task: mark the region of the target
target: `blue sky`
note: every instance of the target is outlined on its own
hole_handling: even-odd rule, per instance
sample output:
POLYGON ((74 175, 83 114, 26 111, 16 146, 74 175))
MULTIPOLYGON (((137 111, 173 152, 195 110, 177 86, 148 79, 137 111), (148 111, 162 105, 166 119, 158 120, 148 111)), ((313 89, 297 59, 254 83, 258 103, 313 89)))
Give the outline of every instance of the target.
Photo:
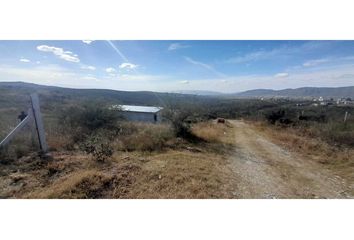
POLYGON ((204 90, 224 92, 237 92, 251 89, 262 88, 279 89, 309 86, 325 87, 354 86, 354 41, 101 41, 78 41, 0 41, 0 81, 22 81, 40 84, 79 88, 98 88, 135 91, 144 90, 159 91, 204 90))

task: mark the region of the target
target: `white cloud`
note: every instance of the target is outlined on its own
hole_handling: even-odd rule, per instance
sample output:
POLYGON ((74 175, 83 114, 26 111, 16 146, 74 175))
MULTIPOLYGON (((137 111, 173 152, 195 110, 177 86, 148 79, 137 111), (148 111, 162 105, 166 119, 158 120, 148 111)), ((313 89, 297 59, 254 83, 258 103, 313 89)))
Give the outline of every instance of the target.
POLYGON ((0 66, 0 78, 7 79, 10 81, 24 81, 24 80, 40 84, 56 84, 66 82, 71 82, 77 78, 77 74, 69 70, 57 65, 35 65, 31 68, 24 68, 12 66, 0 66))
POLYGON ((82 80, 93 81, 97 81, 98 83, 99 79, 92 75, 89 75, 81 77, 82 80))
POLYGON ((253 62, 272 59, 284 59, 291 58, 295 55, 307 53, 319 49, 328 47, 333 42, 323 41, 310 41, 303 44, 299 46, 287 46, 287 45, 269 50, 264 50, 256 51, 243 55, 230 58, 225 61, 228 63, 237 63, 235 64, 253 62))
POLYGON ((184 81, 180 81, 179 83, 184 84, 189 84, 189 81, 187 80, 182 80, 184 81))
POLYGON ((354 86, 354 70, 353 65, 348 64, 348 65, 327 69, 318 69, 310 71, 306 69, 300 72, 288 72, 291 77, 279 78, 275 78, 274 75, 254 75, 232 76, 226 78, 227 85, 216 78, 212 79, 190 79, 189 89, 202 90, 208 90, 231 93, 255 89, 274 89, 276 90, 289 88, 312 87, 335 87, 354 86))
POLYGON ((216 75, 220 77, 226 77, 226 75, 222 73, 217 71, 211 66, 202 62, 198 61, 196 61, 188 57, 184 57, 186 61, 194 65, 196 65, 204 68, 210 71, 216 75))
POLYGON ((274 77, 279 78, 284 78, 289 76, 289 74, 284 72, 285 73, 278 73, 274 75, 274 77))
POLYGON ((82 42, 89 45, 90 44, 94 41, 92 40, 82 40, 82 42))
POLYGON ((173 43, 169 45, 168 50, 170 51, 179 49, 188 48, 191 46, 179 43, 173 43))
POLYGON ((80 62, 80 60, 78 57, 78 55, 70 51, 64 51, 64 49, 63 48, 53 47, 55 46, 39 45, 41 46, 37 46, 37 50, 45 52, 50 52, 62 59, 66 61, 73 62, 80 62))
POLYGON ((35 65, 31 68, 18 66, 2 65, 0 63, 0 81, 23 81, 45 85, 66 87, 83 89, 81 88, 109 89, 135 91, 165 91, 172 88, 169 86, 174 86, 169 76, 161 75, 126 74, 122 75, 114 74, 108 74, 105 76, 100 77, 94 74, 89 74, 74 70, 58 65, 35 65))
POLYGON ((135 69, 139 66, 138 65, 126 62, 119 65, 120 70, 121 69, 123 69, 130 70, 135 69))
POLYGON ((326 58, 324 59, 318 59, 306 61, 305 63, 303 63, 304 68, 305 67, 309 67, 316 66, 320 64, 329 62, 331 60, 326 58))
POLYGON ((93 70, 91 71, 96 70, 96 67, 92 66, 85 65, 81 66, 81 69, 90 70, 93 70))
POLYGON ((110 67, 105 69, 107 73, 115 73, 116 71, 117 70, 111 67, 110 67))
POLYGON ((32 62, 28 59, 22 58, 18 61, 25 62, 25 63, 32 62))

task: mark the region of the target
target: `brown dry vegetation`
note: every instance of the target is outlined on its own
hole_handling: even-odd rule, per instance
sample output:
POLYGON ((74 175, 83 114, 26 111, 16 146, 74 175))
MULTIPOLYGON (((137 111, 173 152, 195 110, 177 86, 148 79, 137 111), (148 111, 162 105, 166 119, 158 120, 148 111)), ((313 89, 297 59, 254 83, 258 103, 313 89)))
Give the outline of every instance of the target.
POLYGON ((229 127, 212 123, 202 123, 202 126, 208 126, 210 135, 206 134, 198 124, 193 128, 194 133, 206 140, 202 145, 192 144, 180 139, 173 138, 170 134, 169 125, 156 125, 136 123, 126 123, 125 130, 130 129, 134 134, 127 133, 113 142, 114 155, 103 163, 97 162, 89 155, 78 150, 64 151, 70 141, 52 141, 50 136, 48 141, 52 149, 62 149, 52 152, 53 160, 41 160, 34 154, 20 158, 10 163, 2 163, 0 175, 0 198, 7 198, 231 198, 232 186, 230 179, 233 175, 227 164, 227 155, 218 154, 222 151, 228 151, 227 146, 229 127), (209 137, 214 134, 214 139, 209 137), (215 137, 219 136, 219 142, 215 137))
MULTIPOLYGON (((347 147, 330 145, 330 144, 315 137, 311 137, 303 131, 299 131, 299 129, 289 128, 285 128, 274 126, 270 126, 262 122, 253 123, 259 132, 264 134, 277 144, 284 147, 288 150, 304 156, 309 159, 317 163, 320 163, 323 167, 333 171, 333 174, 341 177, 350 183, 354 183, 354 149, 347 147)), ((349 194, 353 195, 354 191, 349 194)))
POLYGON ((219 124, 215 121, 205 121, 207 122, 202 122, 194 125, 192 128, 193 133, 197 136, 209 142, 218 142, 223 141, 221 142, 233 144, 234 143, 233 139, 230 134, 230 129, 232 126, 227 122, 224 124, 219 124))

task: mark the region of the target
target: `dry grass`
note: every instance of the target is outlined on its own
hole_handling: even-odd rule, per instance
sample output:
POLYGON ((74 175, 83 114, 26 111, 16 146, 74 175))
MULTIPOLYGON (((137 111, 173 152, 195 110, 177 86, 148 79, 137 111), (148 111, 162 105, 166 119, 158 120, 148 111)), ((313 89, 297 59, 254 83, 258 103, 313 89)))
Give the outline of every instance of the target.
POLYGON ((105 164, 88 164, 89 158, 80 154, 76 155, 54 156, 53 162, 36 167, 23 169, 12 174, 0 177, 1 182, 4 188, 0 191, 0 196, 8 198, 82 198, 127 198, 131 199, 142 198, 216 198, 232 198, 230 181, 232 173, 228 167, 224 158, 218 155, 209 153, 196 153, 185 150, 181 151, 172 150, 165 153, 144 154, 135 152, 129 153, 116 153, 112 161, 105 164))
POLYGON ((189 198, 230 198, 232 187, 230 184, 231 171, 226 164, 226 160, 218 155, 207 153, 196 153, 188 151, 176 151, 172 150, 162 154, 156 154, 143 158, 142 170, 141 174, 137 180, 132 186, 132 190, 128 195, 129 198, 170 198, 174 199, 189 198))
POLYGON ((192 130, 193 133, 200 138, 203 139, 208 142, 218 142, 229 143, 233 143, 233 138, 232 131, 230 131, 231 126, 232 125, 227 122, 225 124, 217 123, 214 121, 210 121, 206 122, 203 122, 193 125, 192 130))
POLYGON ((57 132, 52 132, 49 134, 48 134, 46 139, 47 141, 48 146, 49 146, 51 151, 56 151, 61 150, 72 149, 72 145, 74 144, 71 136, 62 132, 56 131, 57 132))
POLYGON ((194 125, 193 130, 210 143, 194 144, 186 142, 180 143, 173 135, 171 129, 168 125, 159 125, 136 123, 126 123, 120 136, 112 142, 115 152, 112 158, 102 163, 97 163, 88 155, 74 150, 64 151, 66 144, 70 141, 58 131, 56 135, 52 134, 47 138, 51 149, 58 149, 52 153, 53 157, 51 161, 40 160, 36 154, 31 154, 8 163, 0 163, 0 198, 129 198, 133 199, 138 198, 232 198, 232 188, 231 184, 232 172, 228 165, 227 155, 220 153, 224 143, 227 143, 233 132, 229 126, 223 124, 203 123, 194 125), (207 131, 202 130, 207 127, 207 131))
POLYGON ((159 124, 139 123, 127 122, 122 125, 122 133, 115 141, 113 145, 116 150, 125 151, 148 151, 161 150, 167 145, 168 141, 174 140, 173 132, 170 126, 166 124, 159 124))
POLYGON ((331 145, 317 138, 313 138, 300 133, 298 129, 273 127, 263 123, 258 123, 256 125, 257 129, 264 133, 276 143, 292 151, 294 151, 307 157, 308 158, 321 164, 325 167, 333 171, 335 175, 338 175, 345 179, 350 183, 354 183, 354 149, 347 147, 331 145))

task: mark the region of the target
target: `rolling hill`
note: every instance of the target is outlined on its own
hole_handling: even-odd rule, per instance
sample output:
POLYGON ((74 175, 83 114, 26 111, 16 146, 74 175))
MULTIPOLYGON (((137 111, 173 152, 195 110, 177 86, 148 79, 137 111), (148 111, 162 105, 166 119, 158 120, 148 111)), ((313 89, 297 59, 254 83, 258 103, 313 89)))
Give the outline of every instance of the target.
POLYGON ((21 98, 21 95, 28 95, 34 92, 38 92, 45 101, 56 101, 58 102, 74 100, 96 100, 111 103, 138 105, 157 105, 162 106, 170 102, 194 102, 210 100, 222 97, 240 98, 279 97, 299 98, 310 97, 323 97, 327 98, 331 97, 335 98, 346 97, 354 98, 354 86, 333 88, 315 87, 306 87, 294 89, 273 90, 271 89, 258 89, 246 91, 238 93, 228 94, 224 94, 216 92, 204 91, 184 91, 168 93, 153 92, 147 91, 122 91, 102 89, 76 89, 39 85, 30 83, 18 82, 0 82, 0 103, 3 104, 13 102, 14 98, 21 98))
POLYGON ((18 82, 0 82, 0 103, 1 107, 11 107, 15 103, 24 103, 28 102, 30 94, 36 92, 39 94, 42 101, 47 104, 52 103, 56 105, 63 103, 72 103, 92 100, 115 104, 137 105, 150 106, 164 106, 170 103, 178 103, 188 101, 192 102, 201 101, 208 97, 204 96, 198 96, 190 94, 168 93, 164 93, 145 91, 123 91, 100 89, 76 89, 39 85, 30 83, 18 82))
POLYGON ((328 98, 331 97, 337 98, 342 97, 349 97, 354 98, 354 85, 349 87, 328 88, 322 87, 306 87, 294 89, 273 90, 269 89, 259 89, 251 90, 239 93, 233 94, 233 96, 240 97, 288 97, 292 98, 313 97, 320 97, 320 96, 328 98))

